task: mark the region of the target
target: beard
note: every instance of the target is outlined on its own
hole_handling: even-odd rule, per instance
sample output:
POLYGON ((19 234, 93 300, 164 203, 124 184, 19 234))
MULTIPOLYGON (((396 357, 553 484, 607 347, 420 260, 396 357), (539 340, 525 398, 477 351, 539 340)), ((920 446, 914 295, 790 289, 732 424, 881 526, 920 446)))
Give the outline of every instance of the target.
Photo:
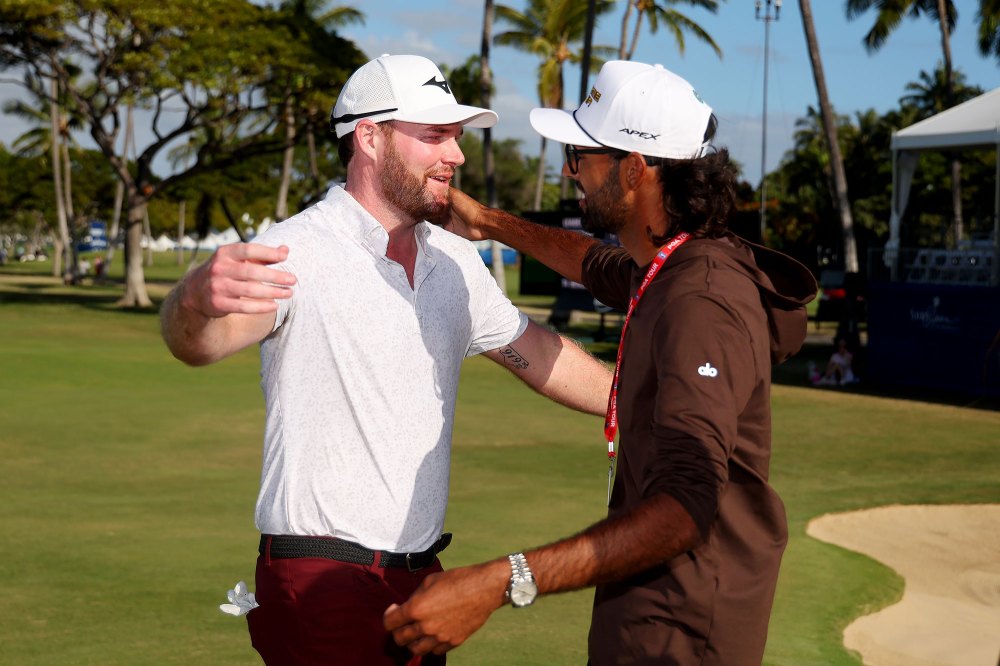
POLYGON ((434 175, 425 173, 422 178, 410 172, 390 140, 386 151, 385 164, 380 176, 380 183, 384 197, 388 202, 413 219, 433 221, 447 217, 450 209, 450 203, 447 198, 443 201, 437 200, 426 186, 428 177, 434 175))
MULTIPOLYGON (((582 228, 591 233, 607 233, 618 234, 627 221, 627 214, 622 205, 624 194, 619 181, 619 163, 615 162, 604 183, 591 194, 584 193, 586 197, 586 207, 582 215, 582 228)), ((583 191, 578 180, 576 186, 583 191)))

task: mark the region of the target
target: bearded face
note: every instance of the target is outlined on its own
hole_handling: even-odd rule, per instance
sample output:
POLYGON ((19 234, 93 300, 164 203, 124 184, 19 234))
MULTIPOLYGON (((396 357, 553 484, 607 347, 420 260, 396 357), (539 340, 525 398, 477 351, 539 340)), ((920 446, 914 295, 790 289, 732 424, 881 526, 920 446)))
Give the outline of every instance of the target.
POLYGON ((439 167, 429 169, 418 175, 412 172, 403 159, 395 145, 391 137, 387 144, 384 166, 380 175, 380 183, 384 197, 388 202, 414 220, 433 220, 446 217, 450 206, 447 189, 435 193, 428 184, 431 179, 442 182, 446 185, 452 174, 450 170, 439 167))
POLYGON ((624 226, 627 220, 627 214, 622 204, 624 195, 619 178, 620 161, 615 160, 606 178, 600 186, 593 192, 584 191, 579 180, 575 183, 584 192, 585 200, 582 218, 582 225, 585 230, 592 233, 602 232, 618 234, 624 226))

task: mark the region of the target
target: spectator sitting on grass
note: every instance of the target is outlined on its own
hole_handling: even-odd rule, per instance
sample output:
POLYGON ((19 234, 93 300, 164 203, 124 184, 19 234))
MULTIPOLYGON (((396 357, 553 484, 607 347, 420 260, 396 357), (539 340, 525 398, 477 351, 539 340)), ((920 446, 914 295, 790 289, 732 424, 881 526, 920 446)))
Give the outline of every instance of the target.
POLYGON ((853 355, 848 349, 846 338, 838 337, 836 341, 837 347, 828 362, 824 376, 817 381, 816 385, 846 385, 857 381, 852 369, 853 355))

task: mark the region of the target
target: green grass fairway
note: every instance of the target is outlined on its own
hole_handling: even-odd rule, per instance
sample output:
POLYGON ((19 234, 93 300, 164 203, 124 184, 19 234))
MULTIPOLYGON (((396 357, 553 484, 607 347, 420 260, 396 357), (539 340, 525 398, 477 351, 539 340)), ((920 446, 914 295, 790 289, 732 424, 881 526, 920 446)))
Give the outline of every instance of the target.
MULTIPOLYGON (((226 590, 241 578, 252 584, 257 537, 252 518, 259 472, 263 414, 256 351, 251 349, 211 368, 191 369, 172 359, 160 340, 156 314, 115 311, 119 286, 68 288, 21 270, 0 273, 0 521, 5 535, 0 544, 0 664, 186 665, 258 664, 243 622, 218 612, 226 590)), ((897 599, 902 580, 876 562, 805 537, 806 521, 819 514, 894 503, 998 502, 1000 413, 787 386, 774 387, 774 481, 787 506, 791 533, 773 616, 766 663, 791 666, 861 664, 841 647, 841 630, 854 616, 897 599)), ((604 514, 606 460, 600 420, 565 411, 536 396, 490 362, 474 358, 465 365, 458 410, 448 526, 456 541, 442 558, 451 567, 523 549, 577 531, 604 514)), ((452 664, 584 664, 591 591, 545 598, 527 610, 500 609, 482 631, 451 655, 452 664)))

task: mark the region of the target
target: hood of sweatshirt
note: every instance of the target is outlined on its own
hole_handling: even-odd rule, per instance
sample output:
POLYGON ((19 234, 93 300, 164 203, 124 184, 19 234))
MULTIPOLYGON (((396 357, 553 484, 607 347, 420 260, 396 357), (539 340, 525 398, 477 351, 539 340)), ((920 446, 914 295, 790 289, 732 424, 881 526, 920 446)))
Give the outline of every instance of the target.
POLYGON ((741 268, 757 286, 767 314, 770 337, 771 360, 773 364, 779 364, 798 352, 805 339, 808 322, 805 306, 816 297, 818 289, 816 279, 804 265, 783 253, 752 243, 729 233, 722 239, 688 243, 691 252, 711 254, 715 259, 741 268))

